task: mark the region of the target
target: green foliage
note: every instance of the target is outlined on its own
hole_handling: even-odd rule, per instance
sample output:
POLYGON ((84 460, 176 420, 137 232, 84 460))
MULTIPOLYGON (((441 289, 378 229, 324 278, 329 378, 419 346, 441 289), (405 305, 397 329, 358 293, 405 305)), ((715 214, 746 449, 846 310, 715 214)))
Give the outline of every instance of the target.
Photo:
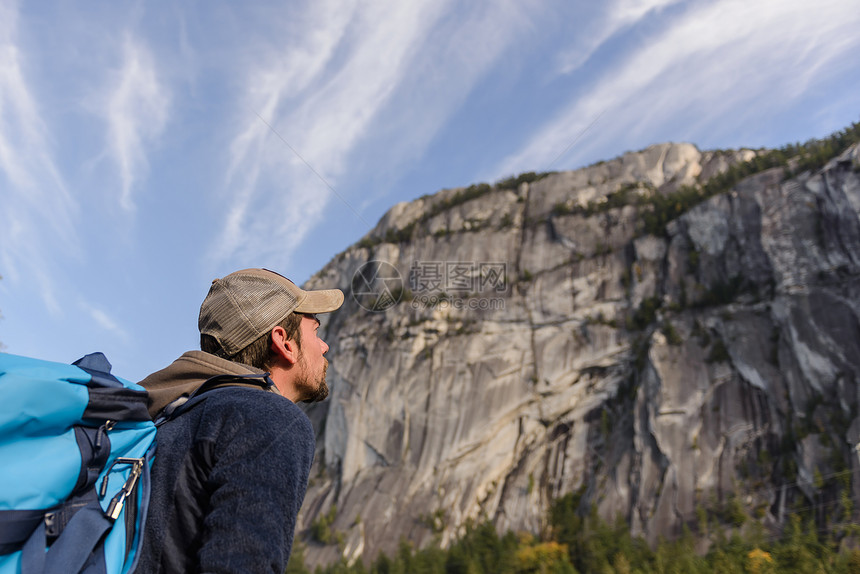
POLYGON ((601 241, 598 241, 595 246, 594 256, 606 255, 612 253, 612 247, 608 244, 601 241))
POLYGON ((648 234, 661 236, 665 234, 665 229, 667 224, 709 197, 701 187, 683 186, 677 191, 670 194, 655 194, 647 198, 643 198, 640 203, 644 208, 641 223, 641 233, 648 234))
POLYGON ((709 363, 716 363, 728 361, 730 357, 728 350, 722 339, 716 339, 706 360, 709 363))
POLYGON ((603 572, 614 562, 619 554, 624 556, 627 563, 636 565, 640 568, 645 565, 652 554, 644 540, 640 538, 633 538, 626 523, 618 521, 613 525, 608 524, 598 518, 594 506, 589 514, 583 516, 581 507, 584 490, 566 495, 557 500, 553 505, 550 512, 551 538, 568 547, 571 561, 578 572, 603 572))
MULTIPOLYGON (((571 206, 564 202, 555 205, 551 213, 557 216, 573 214, 589 216, 630 205, 636 205, 642 209, 639 233, 665 236, 667 224, 706 199, 729 191, 745 178, 768 169, 782 167, 786 177, 805 171, 820 169, 831 159, 844 151, 851 145, 860 142, 860 122, 852 125, 821 140, 811 140, 804 144, 790 144, 774 150, 762 151, 749 161, 736 164, 700 185, 684 186, 672 193, 660 194, 649 182, 634 182, 625 184, 599 201, 592 201, 586 206, 571 206), (637 193, 642 188, 653 193, 637 193)), ((539 173, 529 172, 497 182, 494 187, 486 183, 474 184, 433 205, 418 219, 401 229, 389 229, 384 238, 364 238, 357 245, 367 249, 384 242, 401 243, 411 240, 416 227, 446 210, 496 190, 516 190, 522 183, 538 181, 554 172, 539 173)), ((696 255, 691 255, 691 268, 697 266, 696 255)))
POLYGON ((643 330, 656 320, 656 314, 662 304, 661 299, 655 296, 644 299, 640 304, 639 308, 635 312, 628 322, 628 330, 643 330))
POLYGON ((491 522, 484 522, 477 525, 467 524, 465 534, 449 549, 445 572, 464 574, 499 572, 512 572, 510 568, 519 545, 515 536, 510 533, 500 538, 491 522))
POLYGON ((571 214, 575 213, 579 213, 581 208, 577 207, 572 207, 566 202, 559 202, 554 205, 551 211, 551 215, 556 216, 562 216, 571 214))
POLYGON ((451 208, 487 194, 491 192, 493 188, 489 184, 483 183, 471 185, 463 190, 457 192, 450 197, 435 204, 431 210, 424 214, 423 218, 428 219, 451 208))
POLYGON ((498 181, 496 184, 496 188, 500 190, 517 190, 522 183, 530 183, 538 181, 555 172, 545 172, 539 173, 531 172, 521 173, 518 177, 513 177, 498 181))
POLYGON ((336 516, 337 508, 333 505, 326 514, 319 516, 312 523, 310 529, 311 538, 315 541, 324 544, 332 544, 338 541, 338 532, 332 526, 336 516))
POLYGON ((721 513, 723 521, 735 527, 740 527, 747 521, 748 517, 742 503, 738 497, 734 495, 728 497, 721 510, 721 513))
POLYGON ((382 240, 377 238, 371 237, 366 237, 357 242, 357 247, 362 248, 370 249, 378 244, 382 243, 382 240))
MULTIPOLYGON (((570 206, 565 203, 558 203, 553 210, 553 215, 577 214, 589 216, 628 205, 636 205, 642 209, 640 233, 660 236, 665 235, 667 224, 700 203, 709 198, 729 191, 745 178, 772 168, 784 167, 784 177, 802 172, 820 169, 831 159, 840 154, 853 144, 860 142, 860 123, 854 123, 845 129, 821 140, 811 140, 804 144, 790 144, 774 150, 760 152, 751 160, 733 165, 724 172, 711 178, 702 185, 684 186, 672 193, 632 194, 637 187, 654 188, 645 183, 626 184, 617 191, 609 194, 602 200, 590 202, 587 206, 570 206)), ((690 263, 695 267, 697 260, 690 263)))
POLYGON ((725 305, 735 300, 739 295, 745 291, 744 279, 741 275, 736 275, 727 281, 716 281, 697 303, 698 307, 718 306, 725 305))
POLYGON ((783 543, 775 548, 773 553, 777 567, 778 572, 816 572, 821 565, 820 556, 833 552, 820 544, 817 535, 817 530, 814 523, 803 524, 800 515, 790 515, 783 543))
POLYGON ((589 217, 596 214, 605 213, 613 209, 621 208, 628 205, 641 205, 648 201, 645 197, 651 194, 643 195, 636 192, 642 188, 653 192, 657 189, 649 182, 632 182, 623 185, 616 191, 608 194, 599 200, 589 202, 586 206, 578 205, 571 206, 564 202, 557 203, 553 208, 552 215, 559 216, 574 214, 589 217))
MULTIPOLYGON (((533 182, 541 179, 553 172, 538 174, 530 172, 516 177, 500 181, 493 187, 486 183, 473 184, 466 188, 457 192, 445 199, 437 201, 419 218, 400 229, 394 228, 388 230, 383 238, 364 238, 358 243, 359 247, 369 248, 382 243, 405 243, 411 240, 417 227, 437 215, 454 207, 487 194, 494 190, 515 189, 523 182, 533 182)), ((468 231, 478 231, 488 226, 488 222, 483 222, 472 226, 468 231)), ((500 226, 505 227, 513 223, 508 214, 503 219, 500 226)), ((451 230, 444 230, 441 232, 437 232, 437 236, 450 234, 451 230)))
POLYGON ((822 475, 818 468, 814 469, 813 483, 816 489, 820 491, 824 486, 824 480, 822 475))
POLYGON ((676 346, 680 345, 683 341, 680 335, 677 331, 672 323, 667 320, 663 326, 662 331, 667 340, 670 345, 676 346))
POLYGON ((293 544, 291 554, 284 574, 311 574, 311 572, 305 565, 304 559, 305 549, 304 545, 300 541, 296 540, 293 544))
POLYGON ((603 325, 608 326, 614 329, 618 329, 618 321, 615 319, 607 319, 601 311, 595 318, 589 315, 586 316, 585 321, 586 324, 592 324, 603 325))
POLYGON ((710 345, 711 340, 710 335, 698 319, 695 319, 691 335, 697 337, 699 343, 702 347, 706 347, 710 345))
POLYGON ((853 499, 851 495, 851 491, 849 487, 844 487, 840 490, 839 497, 840 505, 842 509, 842 514, 841 519, 845 522, 849 522, 852 520, 854 505, 853 499))
POLYGON ((821 140, 811 140, 804 144, 790 144, 777 149, 758 154, 749 161, 733 165, 726 171, 713 177, 700 187, 683 187, 674 193, 662 196, 654 194, 643 202, 651 208, 651 213, 643 216, 643 232, 663 236, 667 223, 706 199, 730 190, 746 177, 777 167, 786 168, 785 175, 789 176, 805 171, 821 169, 829 160, 845 151, 849 146, 860 142, 860 123, 852 123, 852 125, 821 140))
MULTIPOLYGON (((790 514, 781 537, 769 536, 758 523, 752 521, 739 498, 732 496, 716 506, 712 516, 734 529, 728 538, 717 522, 709 525, 709 512, 699 505, 696 509, 697 528, 699 536, 708 536, 711 543, 706 554, 697 553, 693 534, 685 527, 680 538, 672 541, 662 540, 653 548, 640 537, 631 536, 628 524, 621 519, 611 524, 598 517, 594 508, 584 503, 585 488, 557 499, 550 508, 547 531, 539 539, 529 534, 498 534, 491 522, 467 523, 461 536, 445 551, 434 544, 424 549, 416 549, 403 539, 393 556, 379 554, 367 569, 360 560, 351 565, 341 562, 316 569, 316 574, 564 574, 593 573, 604 574, 733 573, 846 574, 860 571, 860 550, 853 549, 857 544, 841 544, 834 538, 821 539, 815 522, 790 514)), ((286 574, 309 574, 303 563, 304 548, 297 542, 286 574)))
POLYGON ((383 242, 388 243, 404 243, 410 240, 415 229, 417 222, 413 220, 413 222, 400 229, 392 228, 387 230, 383 242))

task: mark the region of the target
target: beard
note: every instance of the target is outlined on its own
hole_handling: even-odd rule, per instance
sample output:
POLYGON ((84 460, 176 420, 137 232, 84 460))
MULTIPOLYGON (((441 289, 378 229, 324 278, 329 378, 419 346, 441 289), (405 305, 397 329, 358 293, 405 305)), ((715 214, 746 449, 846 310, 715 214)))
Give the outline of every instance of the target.
POLYGON ((326 374, 328 361, 324 360, 322 372, 318 374, 308 373, 306 369, 304 375, 296 381, 296 387, 302 397, 301 402, 310 403, 322 401, 328 397, 329 391, 326 380, 326 374))

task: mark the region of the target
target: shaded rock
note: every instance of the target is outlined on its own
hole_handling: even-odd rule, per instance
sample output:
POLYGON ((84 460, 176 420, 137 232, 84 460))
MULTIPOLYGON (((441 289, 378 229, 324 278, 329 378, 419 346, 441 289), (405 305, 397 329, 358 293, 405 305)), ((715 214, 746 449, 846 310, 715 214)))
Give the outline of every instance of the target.
POLYGON ((307 285, 338 286, 348 294, 344 308, 325 319, 324 338, 330 343, 331 400, 308 409, 319 435, 315 474, 301 517, 300 532, 336 505, 335 531, 342 533, 340 546, 308 542, 307 561, 312 564, 391 553, 403 537, 419 545, 453 540, 467 520, 489 518, 500 529, 540 531, 552 499, 582 488, 584 509, 594 505, 605 519, 622 518, 650 541, 679 535, 685 526, 700 534, 699 513, 717 515, 727 500, 737 501, 745 512, 778 530, 793 505, 833 504, 844 484, 858 497, 858 387, 860 376, 860 190, 856 146, 817 171, 789 177, 783 168, 766 169, 673 218, 662 236, 643 234, 642 217, 653 208, 646 198, 675 193, 756 156, 756 152, 701 152, 690 144, 664 144, 580 170, 532 178, 512 190, 483 187, 449 190, 392 208, 364 240, 327 264, 307 285), (400 272, 399 303, 381 312, 368 312, 350 294, 355 270, 369 261, 385 261, 400 272))

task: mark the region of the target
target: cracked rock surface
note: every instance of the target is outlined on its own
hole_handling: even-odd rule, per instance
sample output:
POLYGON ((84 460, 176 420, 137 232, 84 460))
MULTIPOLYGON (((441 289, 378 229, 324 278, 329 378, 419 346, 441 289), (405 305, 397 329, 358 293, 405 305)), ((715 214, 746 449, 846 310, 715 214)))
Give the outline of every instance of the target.
POLYGON ((403 537, 421 546, 438 537, 447 544, 467 520, 489 518, 500 528, 539 532, 552 499, 575 490, 606 519, 622 518, 650 541, 679 535, 685 525, 696 532, 697 515, 735 498, 750 515, 777 529, 794 503, 838 497, 839 483, 857 498, 858 389, 860 358, 860 151, 853 147, 818 171, 789 175, 781 167, 758 173, 673 219, 660 236, 642 233, 643 196, 674 193, 754 157, 754 151, 702 152, 688 144, 663 144, 601 164, 506 186, 447 190, 392 208, 364 240, 338 255, 305 286, 338 286, 347 293, 344 308, 324 319, 323 336, 329 345, 331 399, 307 409, 319 433, 315 470, 302 513, 299 536, 335 506, 334 543, 306 542, 309 565, 393 552, 403 537), (364 286, 381 297, 352 296, 356 271, 371 261, 387 263, 364 286), (378 313, 365 309, 389 296, 400 302, 378 313), (628 200, 589 210, 623 191, 628 200))

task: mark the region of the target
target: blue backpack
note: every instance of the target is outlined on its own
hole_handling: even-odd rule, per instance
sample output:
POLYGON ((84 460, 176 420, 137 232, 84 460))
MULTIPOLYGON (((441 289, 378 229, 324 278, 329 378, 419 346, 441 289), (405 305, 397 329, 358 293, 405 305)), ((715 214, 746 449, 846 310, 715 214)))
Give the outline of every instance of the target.
POLYGON ((142 387, 109 374, 111 366, 101 352, 89 355, 70 365, 0 353, 0 574, 85 573, 124 574, 134 570, 149 496, 149 472, 155 444, 156 428, 147 410, 148 393, 142 387))

